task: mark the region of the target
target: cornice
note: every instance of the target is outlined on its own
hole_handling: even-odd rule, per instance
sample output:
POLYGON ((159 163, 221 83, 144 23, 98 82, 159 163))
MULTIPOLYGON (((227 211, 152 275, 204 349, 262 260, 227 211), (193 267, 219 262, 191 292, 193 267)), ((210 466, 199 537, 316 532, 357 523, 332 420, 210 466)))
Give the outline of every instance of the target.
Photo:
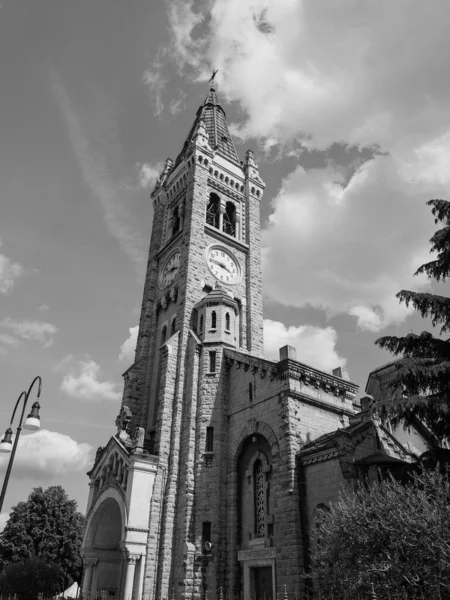
POLYGON ((359 386, 335 376, 323 372, 299 362, 291 359, 286 359, 277 363, 279 371, 280 377, 286 379, 294 379, 299 381, 303 381, 306 385, 310 385, 317 388, 321 388, 328 392, 334 391, 336 396, 344 396, 346 400, 352 400, 358 391, 359 386))
POLYGON ((225 349, 225 358, 227 366, 230 367, 234 365, 237 369, 242 369, 245 371, 251 370, 252 374, 259 374, 261 379, 268 377, 272 380, 279 378, 277 367, 277 363, 264 359, 256 357, 233 350, 225 349))
POLYGON ((337 447, 333 447, 335 448, 330 448, 310 455, 304 456, 299 455, 300 461, 303 466, 326 461, 339 456, 339 451, 337 447))
POLYGON ((325 400, 318 399, 308 395, 304 393, 300 393, 292 390, 289 390, 287 393, 290 397, 301 401, 304 403, 309 404, 316 407, 325 408, 328 412, 332 412, 339 415, 344 415, 350 417, 354 414, 353 410, 345 407, 345 405, 339 406, 325 400))

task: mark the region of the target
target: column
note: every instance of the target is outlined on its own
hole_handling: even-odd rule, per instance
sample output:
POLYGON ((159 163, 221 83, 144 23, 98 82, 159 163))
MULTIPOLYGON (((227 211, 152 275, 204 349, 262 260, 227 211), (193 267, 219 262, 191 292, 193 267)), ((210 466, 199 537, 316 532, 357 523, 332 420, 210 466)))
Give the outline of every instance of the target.
POLYGON ((90 587, 92 579, 93 571, 97 559, 93 558, 85 558, 83 561, 84 569, 83 574, 82 591, 82 595, 83 599, 88 598, 90 591, 90 587))
POLYGON ((223 216, 226 211, 226 204, 221 198, 219 206, 219 229, 222 233, 223 229, 223 216))
POLYGON ((124 589, 123 600, 132 600, 133 596, 136 563, 139 557, 138 555, 130 554, 126 554, 126 567, 125 582, 124 589))
POLYGON ((142 554, 139 560, 137 582, 136 588, 135 595, 136 600, 140 600, 142 596, 144 580, 145 568, 145 556, 143 555, 142 554))
POLYGON ((234 214, 235 234, 235 238, 240 241, 241 241, 240 226, 240 216, 237 211, 234 214))
POLYGON ((92 562, 92 570, 91 583, 89 592, 89 596, 90 600, 95 600, 96 596, 97 588, 97 570, 98 560, 99 559, 95 558, 94 559, 90 559, 92 562))

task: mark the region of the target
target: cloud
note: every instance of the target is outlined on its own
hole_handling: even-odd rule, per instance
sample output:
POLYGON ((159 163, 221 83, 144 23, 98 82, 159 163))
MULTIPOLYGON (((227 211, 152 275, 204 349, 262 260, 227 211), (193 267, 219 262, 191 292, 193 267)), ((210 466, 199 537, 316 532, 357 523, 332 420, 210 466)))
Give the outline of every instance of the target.
POLYGON ((42 311, 46 311, 49 310, 50 307, 47 305, 43 304, 38 307, 38 310, 42 311))
POLYGON ((1 333, 0 336, 0 343, 9 346, 16 346, 20 344, 20 341, 10 335, 5 333, 1 333))
POLYGON ((18 321, 11 318, 5 318, 0 323, 0 327, 10 329, 17 336, 23 340, 27 340, 36 341, 42 344, 44 348, 49 347, 53 342, 58 329, 55 325, 47 322, 37 320, 31 321, 26 320, 22 321, 18 321))
POLYGON ((161 70, 163 66, 154 61, 151 68, 146 70, 143 76, 143 82, 149 89, 151 98, 154 104, 154 115, 157 116, 161 114, 164 108, 164 104, 162 100, 162 93, 167 83, 167 79, 162 77, 161 70))
POLYGON ((0 532, 3 531, 4 528, 6 524, 9 519, 10 514, 6 512, 2 512, 1 514, 0 512, 0 532))
POLYGON ((134 264, 139 277, 145 271, 147 250, 146 241, 140 233, 138 225, 126 204, 126 199, 135 191, 135 187, 123 181, 116 181, 104 156, 108 154, 115 169, 119 169, 121 148, 116 138, 116 121, 111 103, 100 88, 92 86, 92 96, 95 109, 92 114, 82 117, 76 113, 68 94, 57 73, 52 72, 52 86, 62 115, 67 125, 71 144, 85 182, 102 208, 104 221, 112 236, 117 239, 123 251, 134 264), (97 147, 103 148, 104 152, 98 152, 97 147))
POLYGON ((426 277, 412 277, 418 266, 429 259, 429 239, 433 230, 433 220, 424 202, 425 198, 434 196, 437 187, 428 187, 404 178, 399 172, 399 164, 393 156, 378 156, 362 166, 345 188, 339 181, 343 177, 332 169, 306 171, 300 167, 283 181, 282 188, 274 200, 268 226, 263 231, 263 266, 266 295, 273 300, 296 307, 312 306, 323 309, 330 317, 344 312, 356 317, 360 328, 376 332, 389 325, 400 323, 414 310, 401 305, 394 295, 401 289, 424 289, 427 284, 426 277))
POLYGON ((16 338, 6 333, 0 333, 0 354, 5 356, 8 352, 8 348, 17 347, 20 343, 20 341, 16 338))
POLYGON ((100 366, 88 356, 82 360, 76 360, 71 354, 54 367, 56 372, 64 372, 63 380, 61 384, 60 389, 69 396, 73 398, 86 401, 93 400, 107 400, 116 401, 121 399, 121 395, 120 386, 114 382, 106 381, 102 381, 99 379, 101 372, 100 366))
MULTIPOLYGON (((23 267, 18 263, 13 262, 13 261, 3 254, 0 253, 0 294, 7 294, 12 291, 17 280, 23 275, 24 271, 23 267)), ((2 242, 0 238, 0 247, 2 246, 2 242)))
POLYGON ((144 189, 151 188, 155 185, 163 166, 163 163, 158 163, 155 165, 151 165, 147 163, 141 164, 137 163, 135 168, 138 172, 139 187, 144 189))
MULTIPOLYGON (((91 464, 93 456, 93 447, 86 443, 79 443, 66 435, 46 430, 41 430, 32 434, 22 434, 20 438, 14 464, 13 476, 18 478, 47 479, 53 479, 69 473, 84 470, 91 464)), ((0 472, 5 470, 9 459, 9 455, 1 455, 0 460, 0 472)))
POLYGON ((286 345, 293 346, 297 352, 297 359, 301 362, 322 370, 330 372, 336 367, 345 365, 346 359, 340 357, 335 348, 337 340, 337 332, 331 327, 322 328, 310 326, 294 326, 286 327, 283 323, 267 319, 264 322, 264 349, 266 357, 273 360, 279 360, 279 349, 286 345))
POLYGON ((348 0, 338 5, 332 0, 315 3, 305 3, 298 0, 255 0, 251 3, 238 0, 216 0, 193 3, 182 0, 173 0, 168 10, 172 41, 170 48, 173 60, 193 78, 202 77, 212 63, 217 69, 222 92, 230 100, 237 100, 247 115, 240 131, 244 137, 272 137, 284 141, 301 136, 307 144, 324 149, 337 140, 364 145, 378 143, 384 146, 406 137, 420 139, 424 133, 436 136, 448 122, 450 111, 447 100, 450 89, 450 82, 442 77, 450 47, 448 35, 450 12, 444 0, 433 0, 425 5, 421 0, 400 0, 395 3, 358 3, 348 0))
POLYGON ((137 340, 139 326, 134 326, 136 327, 129 328, 129 336, 124 342, 121 346, 120 351, 119 357, 119 361, 130 363, 130 364, 134 362, 134 358, 137 340))

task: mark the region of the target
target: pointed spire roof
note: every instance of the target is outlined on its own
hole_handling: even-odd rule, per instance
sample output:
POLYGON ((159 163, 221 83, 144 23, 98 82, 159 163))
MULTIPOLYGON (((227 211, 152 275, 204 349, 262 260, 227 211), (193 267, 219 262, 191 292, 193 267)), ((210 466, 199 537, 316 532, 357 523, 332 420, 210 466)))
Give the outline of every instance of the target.
POLYGON ((182 160, 192 140, 200 120, 204 121, 209 143, 212 149, 225 158, 240 166, 239 158, 228 128, 226 120, 226 114, 219 101, 213 84, 203 104, 197 111, 195 120, 183 145, 182 149, 175 162, 174 167, 176 167, 182 160))

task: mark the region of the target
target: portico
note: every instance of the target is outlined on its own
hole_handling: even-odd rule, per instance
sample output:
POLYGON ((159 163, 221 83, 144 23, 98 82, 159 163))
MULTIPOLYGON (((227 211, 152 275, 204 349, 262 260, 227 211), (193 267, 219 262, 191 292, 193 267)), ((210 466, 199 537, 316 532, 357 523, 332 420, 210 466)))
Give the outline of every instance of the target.
POLYGON ((154 478, 157 466, 154 457, 143 452, 138 448, 127 448, 121 439, 114 436, 105 448, 98 450, 103 454, 91 474, 92 482, 85 536, 82 545, 84 568, 82 588, 83 597, 93 600, 106 592, 108 600, 140 600, 142 593, 148 531, 149 507, 151 503, 154 478))

